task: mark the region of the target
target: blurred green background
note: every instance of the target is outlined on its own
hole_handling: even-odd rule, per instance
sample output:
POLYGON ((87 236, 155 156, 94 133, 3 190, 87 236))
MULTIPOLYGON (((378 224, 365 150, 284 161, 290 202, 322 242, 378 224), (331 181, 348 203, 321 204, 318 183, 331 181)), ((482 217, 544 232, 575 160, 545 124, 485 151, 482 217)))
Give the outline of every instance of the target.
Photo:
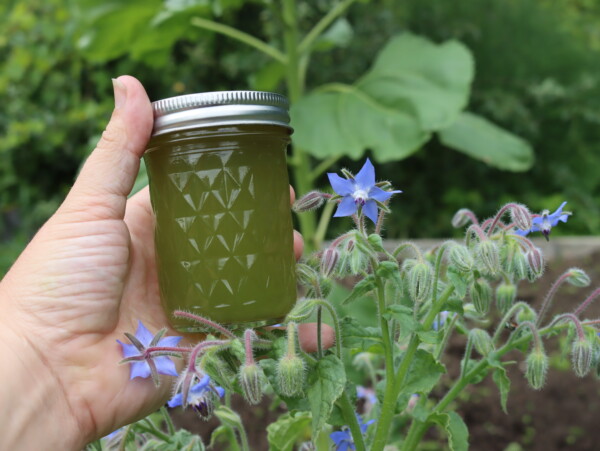
MULTIPOLYGON (((393 39, 413 33, 438 44, 453 39, 461 42, 474 62, 474 76, 465 109, 502 128, 514 143, 534 149, 535 160, 522 160, 517 172, 500 169, 507 149, 499 145, 493 134, 480 136, 467 130, 466 149, 451 150, 443 130, 432 127, 422 141, 401 156, 385 157, 381 149, 364 144, 359 150, 376 161, 378 178, 390 180, 405 193, 395 198, 385 232, 392 238, 446 237, 454 234, 449 221, 456 209, 468 207, 481 216, 491 215, 502 203, 513 200, 529 205, 532 210, 554 209, 565 199, 575 216, 555 234, 597 234, 600 230, 600 151, 600 0, 375 0, 364 2, 313 0, 296 2, 298 32, 306 34, 316 22, 336 8, 349 6, 314 42, 303 80, 306 94, 314 88, 334 82, 360 88, 360 77, 373 66, 375 55, 393 39), (485 154, 487 146, 495 152, 490 161, 485 154), (479 145, 482 155, 472 154, 479 145)), ((152 100, 193 92, 240 89, 265 89, 289 94, 283 67, 244 43, 214 33, 191 22, 197 16, 251 35, 278 49, 285 50, 286 15, 279 2, 228 0, 21 0, 0 3, 0 239, 0 276, 4 273, 33 234, 63 200, 84 158, 94 145, 109 118, 113 106, 111 78, 126 73, 140 78, 152 100)), ((363 156, 331 148, 325 162, 332 172, 344 167, 359 170, 363 156)), ((322 139, 321 131, 298 125, 298 140, 307 146, 322 139)), ((317 105, 323 100, 314 94, 296 101, 297 111, 317 105)), ((319 149, 306 148, 311 167, 320 168, 319 149)), ((326 188, 324 165, 311 183, 326 188)), ((331 230, 348 226, 338 220, 331 230)), ((412 54, 402 64, 411 65, 412 54)))

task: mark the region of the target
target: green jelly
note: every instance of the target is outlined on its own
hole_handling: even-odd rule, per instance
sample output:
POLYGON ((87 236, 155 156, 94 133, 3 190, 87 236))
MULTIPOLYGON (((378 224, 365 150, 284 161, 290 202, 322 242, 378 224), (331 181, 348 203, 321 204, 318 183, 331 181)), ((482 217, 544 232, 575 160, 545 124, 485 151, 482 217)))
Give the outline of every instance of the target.
POLYGON ((172 311, 184 310, 235 328, 278 323, 292 309, 296 299, 296 286, 289 184, 287 173, 286 150, 291 132, 289 127, 271 123, 235 124, 235 113, 228 123, 212 126, 203 123, 201 127, 178 129, 159 134, 152 137, 144 157, 149 177, 151 200, 156 219, 155 238, 158 277, 162 304, 173 326, 183 332, 195 332, 203 329, 189 320, 173 318, 172 311))

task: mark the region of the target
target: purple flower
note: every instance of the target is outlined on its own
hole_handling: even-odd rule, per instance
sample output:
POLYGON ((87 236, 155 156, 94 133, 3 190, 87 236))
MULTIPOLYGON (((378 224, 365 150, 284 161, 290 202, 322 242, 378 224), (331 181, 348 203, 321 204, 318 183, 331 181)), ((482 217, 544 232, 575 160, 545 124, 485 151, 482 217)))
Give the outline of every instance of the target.
POLYGON ((165 356, 145 357, 145 349, 152 347, 175 347, 183 337, 173 336, 162 338, 167 329, 163 329, 153 336, 151 332, 145 327, 141 321, 138 321, 138 327, 135 336, 125 333, 132 344, 127 344, 117 340, 121 346, 125 360, 131 364, 130 371, 130 380, 137 377, 146 378, 152 375, 154 366, 156 373, 174 376, 178 376, 174 362, 169 357, 165 356), (144 357, 136 360, 135 357, 144 357))
POLYGON ((565 200, 554 213, 550 214, 548 210, 544 210, 541 215, 535 216, 532 220, 532 225, 531 229, 525 230, 516 230, 515 233, 522 236, 525 236, 533 232, 541 232, 548 241, 549 237, 552 228, 556 226, 560 221, 566 223, 569 217, 572 213, 562 211, 567 202, 565 200))
POLYGON ((386 201, 395 193, 402 193, 398 190, 392 191, 385 191, 376 186, 374 167, 368 158, 360 171, 353 178, 348 172, 347 178, 343 178, 334 173, 328 173, 329 180, 333 189, 342 199, 334 215, 336 217, 350 216, 356 213, 360 208, 363 213, 375 223, 377 222, 378 212, 378 203, 382 203, 386 201))
MULTIPOLYGON (((352 437, 350 430, 346 426, 340 431, 336 431, 330 434, 330 438, 333 440, 337 451, 356 450, 352 437)), ((365 434, 368 427, 376 421, 374 419, 367 422, 363 424, 361 416, 357 414, 356 415, 362 435, 365 434)))
MULTIPOLYGON (((215 396, 222 397, 225 393, 224 389, 213 384, 209 376, 205 374, 200 381, 190 388, 187 398, 187 402, 200 417, 202 419, 206 420, 210 418, 214 410, 215 396)), ((181 392, 173 396, 167 403, 168 407, 172 408, 183 405, 183 396, 181 392)))
POLYGON ((360 385, 356 387, 357 393, 357 397, 360 399, 364 399, 367 403, 372 404, 372 405, 377 403, 377 398, 375 392, 372 388, 367 388, 360 385))

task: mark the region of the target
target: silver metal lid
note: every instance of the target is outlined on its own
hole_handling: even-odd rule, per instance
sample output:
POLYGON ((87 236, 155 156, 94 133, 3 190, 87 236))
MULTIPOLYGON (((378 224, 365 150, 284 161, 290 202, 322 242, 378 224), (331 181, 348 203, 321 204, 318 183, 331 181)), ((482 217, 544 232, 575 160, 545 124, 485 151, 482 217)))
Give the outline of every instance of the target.
POLYGON ((281 126, 289 128, 289 103, 286 97, 274 93, 254 91, 222 91, 186 95, 169 98, 153 102, 154 118, 154 124, 153 137, 169 132, 208 127, 248 124, 264 124, 281 126))

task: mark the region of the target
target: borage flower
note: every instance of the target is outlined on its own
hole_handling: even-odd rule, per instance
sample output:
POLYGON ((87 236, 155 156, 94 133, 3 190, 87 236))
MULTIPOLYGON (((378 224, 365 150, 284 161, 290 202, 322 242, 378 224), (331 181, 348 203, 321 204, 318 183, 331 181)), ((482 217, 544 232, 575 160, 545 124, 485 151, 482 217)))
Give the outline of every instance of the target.
POLYGON ((155 336, 145 327, 141 321, 138 321, 138 326, 135 336, 128 333, 125 334, 132 344, 126 344, 117 339, 117 342, 121 345, 124 358, 123 363, 130 363, 130 380, 137 377, 146 378, 152 375, 156 383, 158 380, 158 374, 178 376, 174 362, 167 355, 152 356, 146 355, 146 349, 153 347, 167 347, 171 348, 177 346, 182 337, 174 336, 162 337, 166 333, 166 329, 161 329, 155 336))
MULTIPOLYGON (((224 395, 224 389, 213 384, 210 377, 205 374, 200 381, 191 387, 188 393, 186 405, 190 405, 202 420, 208 420, 213 414, 215 402, 224 395)), ((172 408, 183 405, 183 393, 177 393, 167 403, 168 407, 172 408)))
POLYGON ((350 216, 356 213, 360 210, 375 223, 377 222, 378 212, 378 207, 383 206, 383 202, 387 201, 393 194, 403 192, 399 190, 389 191, 385 191, 376 185, 374 167, 368 158, 356 177, 347 172, 345 174, 347 178, 343 178, 334 173, 328 173, 328 178, 333 189, 342 199, 334 215, 336 217, 350 216))
POLYGON ((566 223, 569 217, 573 213, 569 212, 563 212, 563 209, 567 202, 565 200, 554 213, 550 214, 548 210, 544 210, 541 215, 533 216, 531 229, 525 230, 516 230, 515 233, 522 236, 525 236, 533 232, 542 232, 542 233, 548 242, 550 233, 553 227, 557 226, 559 222, 566 223))
MULTIPOLYGON (((351 433, 346 427, 340 431, 336 431, 330 434, 330 437, 333 441, 336 447, 336 451, 341 451, 354 450, 356 449, 351 433)), ((360 415, 356 414, 360 429, 363 436, 366 432, 368 427, 376 421, 373 419, 365 423, 364 424, 360 415)))

